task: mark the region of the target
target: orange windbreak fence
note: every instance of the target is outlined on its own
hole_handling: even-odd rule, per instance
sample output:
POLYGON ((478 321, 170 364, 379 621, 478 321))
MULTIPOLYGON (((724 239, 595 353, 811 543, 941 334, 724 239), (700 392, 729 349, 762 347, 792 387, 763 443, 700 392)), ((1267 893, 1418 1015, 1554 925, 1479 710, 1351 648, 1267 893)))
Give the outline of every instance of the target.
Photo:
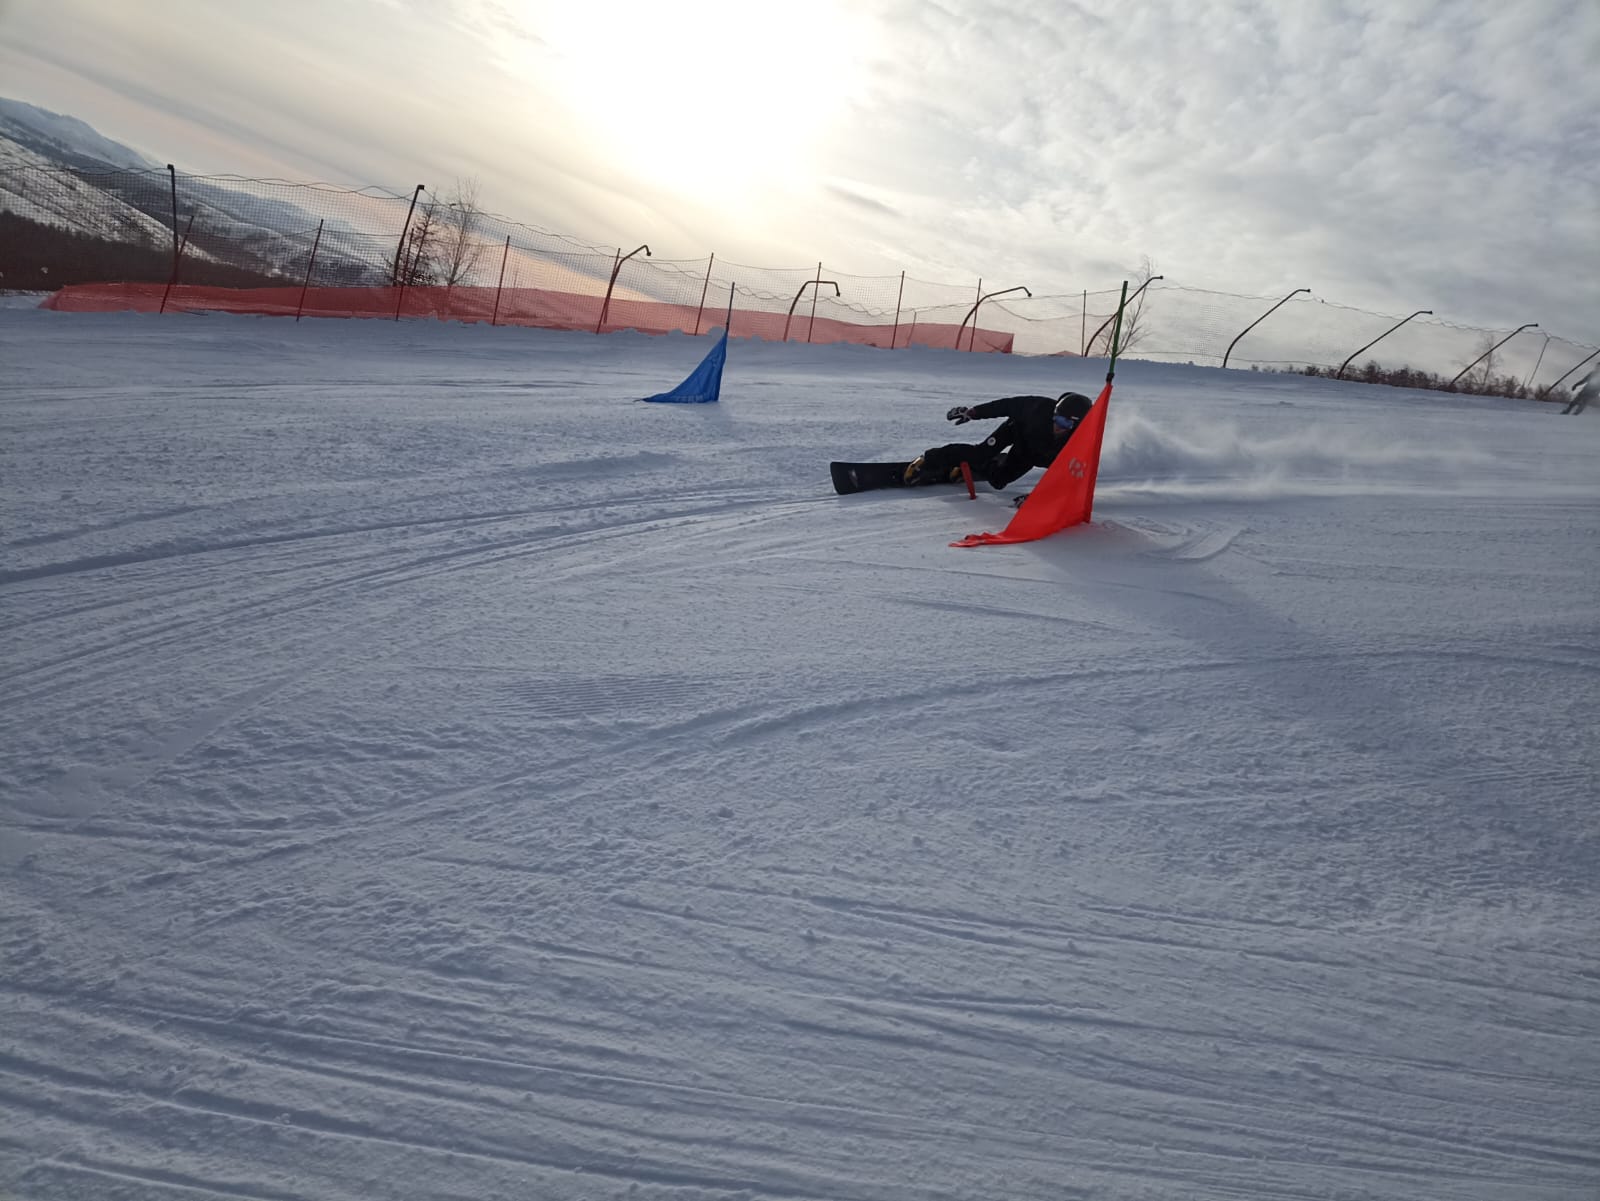
MULTIPOLYGON (((497 217, 478 208, 469 188, 404 192, 150 170, 77 170, 17 148, 0 150, 0 289, 50 292, 50 306, 62 310, 221 311, 256 314, 460 320, 599 332, 624 329, 704 335, 721 328, 733 293, 732 336, 772 340, 1104 357, 1124 272, 1096 287, 1047 289, 1046 280, 1008 275, 955 284, 916 279, 912 274, 852 275, 821 263, 782 268, 736 265, 714 254, 686 260, 653 254, 651 246, 604 246, 497 217)), ((1295 370, 1413 386, 1441 386, 1513 396, 1563 394, 1597 354, 1595 346, 1552 335, 1561 314, 1528 314, 1521 329, 1488 330, 1454 323, 1431 314, 1431 298, 1420 296, 1411 316, 1370 312, 1334 303, 1308 279, 1289 279, 1267 294, 1235 294, 1182 285, 1149 272, 1134 275, 1121 343, 1124 358, 1264 370, 1295 370)), ((1042 262, 1072 248, 1072 230, 1063 230, 1060 247, 1035 247, 1042 262)))
POLYGON ((708 332, 729 322, 731 337, 823 343, 847 343, 885 348, 925 347, 955 349, 958 333, 962 350, 1011 353, 1014 339, 1011 333, 911 318, 903 325, 864 324, 811 315, 805 306, 793 315, 734 307, 730 324, 727 310, 628 298, 613 298, 533 288, 419 287, 275 287, 239 288, 143 283, 70 284, 49 296, 41 307, 61 311, 222 312, 253 315, 352 318, 425 318, 595 332, 630 330, 651 334, 708 332))

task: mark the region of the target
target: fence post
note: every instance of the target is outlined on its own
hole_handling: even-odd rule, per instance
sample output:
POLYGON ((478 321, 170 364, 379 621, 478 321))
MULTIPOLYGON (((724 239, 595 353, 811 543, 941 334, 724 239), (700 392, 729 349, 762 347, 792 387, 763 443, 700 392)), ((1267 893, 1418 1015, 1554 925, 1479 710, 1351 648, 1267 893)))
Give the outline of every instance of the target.
POLYGON ((1490 357, 1493 353, 1523 330, 1530 328, 1538 328, 1538 323, 1528 323, 1521 326, 1492 346, 1455 376, 1445 388, 1453 392, 1456 383, 1469 371, 1480 362, 1490 357))
POLYGON ((168 167, 171 193, 172 230, 173 238, 173 263, 172 274, 169 286, 176 281, 179 268, 180 244, 178 229, 178 213, 175 172, 175 165, 168 163, 168 167))
POLYGON ((895 317, 890 339, 889 348, 894 350, 896 341, 904 287, 905 271, 901 270, 895 317))
POLYGON ((297 306, 296 323, 301 319, 306 296, 324 224, 323 220, 319 219, 319 224, 308 261, 302 288, 297 306))
POLYGON ((1294 296, 1302 292, 1309 292, 1310 288, 1299 288, 1287 295, 1259 317, 1236 336, 1230 344, 1223 358, 1222 367, 1226 368, 1231 351, 1242 337, 1278 308, 1294 296))
POLYGON ((963 319, 955 339, 955 348, 959 350, 960 333, 964 330, 969 319, 973 319, 973 330, 969 343, 969 354, 975 347, 975 340, 977 325, 975 318, 977 311, 983 301, 993 297, 1010 293, 1022 289, 1031 299, 1031 292, 1024 286, 1014 287, 980 296, 978 301, 963 319))
POLYGON ((1421 310, 1415 312, 1351 354, 1340 367, 1334 378, 1340 379, 1351 361, 1358 355, 1386 337, 1418 315, 1432 315, 1432 310, 1421 310))
MULTIPOLYGON (((1126 305, 1123 305, 1097 329, 1096 333, 1085 343, 1084 355, 1086 356, 1088 346, 1098 339, 1100 335, 1123 311, 1126 305)), ((1132 296, 1126 297, 1126 303, 1130 304, 1137 300, 1138 296, 1153 282, 1164 279, 1163 275, 1155 275, 1147 278, 1136 290, 1132 296)))
POLYGON ((173 271, 164 291, 162 300, 158 313, 164 314, 171 291, 178 281, 179 267, 182 251, 186 246, 194 220, 194 214, 191 213, 181 240, 175 246, 173 271))
POLYGON ((1543 344, 1533 369, 1523 385, 1525 391, 1531 390, 1532 381, 1535 377, 1539 368, 1542 363, 1542 359, 1548 347, 1548 344, 1551 339, 1551 335, 1546 332, 1543 344))
POLYGON ((496 296, 492 314, 491 327, 497 325, 498 311, 500 305, 506 267, 511 239, 510 235, 507 235, 505 242, 497 286, 496 296))
POLYGON ((406 237, 409 229, 409 225, 420 194, 426 185, 418 184, 415 189, 400 236, 391 273, 391 286, 399 285, 400 279, 400 267, 406 237))
POLYGON ((605 297, 595 331, 598 336, 601 331, 609 310, 609 305, 616 280, 620 272, 621 265, 642 249, 648 258, 652 255, 648 245, 642 245, 623 257, 619 246, 605 297))
POLYGON ((1600 350, 1597 350, 1578 362, 1574 367, 1570 369, 1549 386, 1552 391, 1569 377, 1574 374, 1582 367, 1600 355, 1600 350))
POLYGON ((840 294, 838 284, 834 281, 814 280, 803 283, 791 302, 786 319, 782 341, 786 342, 794 310, 799 300, 807 288, 817 285, 826 284, 834 287, 836 296, 840 294))
MULTIPOLYGON (((704 282, 695 324, 694 336, 698 336, 704 305, 715 256, 714 251, 710 257, 704 282)), ((731 299, 732 295, 730 290, 730 314, 731 312, 731 299)))
POLYGON ((178 217, 175 166, 169 163, 167 167, 170 179, 173 245, 173 260, 172 269, 163 296, 159 312, 164 313, 168 297, 178 278, 181 253, 180 236, 178 230, 178 217))
MULTIPOLYGON (((808 327, 807 344, 811 343, 813 334, 817 303, 820 290, 822 262, 819 261, 816 278, 814 282, 818 285, 812 294, 813 300, 808 327)), ((836 285, 836 295, 838 290, 836 285)))
POLYGON ((420 184, 415 189, 397 248, 394 272, 398 286, 394 321, 399 322, 403 305, 403 300, 410 276, 422 254, 423 246, 419 245, 416 258, 408 265, 404 276, 400 276, 400 265, 411 218, 416 206, 417 200, 426 185, 420 184))

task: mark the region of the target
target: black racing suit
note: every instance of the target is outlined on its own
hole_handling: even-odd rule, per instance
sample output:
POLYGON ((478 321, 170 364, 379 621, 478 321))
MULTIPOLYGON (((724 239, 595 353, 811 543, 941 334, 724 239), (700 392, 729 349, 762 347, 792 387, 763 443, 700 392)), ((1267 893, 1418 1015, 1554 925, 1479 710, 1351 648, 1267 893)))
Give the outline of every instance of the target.
POLYGON ((1042 396, 1017 396, 993 400, 971 407, 969 411, 973 419, 1005 418, 1002 424, 980 444, 953 443, 931 449, 924 453, 923 475, 942 480, 964 460, 968 463, 975 477, 985 479, 995 489, 1002 489, 1034 467, 1047 467, 1067 441, 1057 436, 1054 424, 1055 400, 1042 396))

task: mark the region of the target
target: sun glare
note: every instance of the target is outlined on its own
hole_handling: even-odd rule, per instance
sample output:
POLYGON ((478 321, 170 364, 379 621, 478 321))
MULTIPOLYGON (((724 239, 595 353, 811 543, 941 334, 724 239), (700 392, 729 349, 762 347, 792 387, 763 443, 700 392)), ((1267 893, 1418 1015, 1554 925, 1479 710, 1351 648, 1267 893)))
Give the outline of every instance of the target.
POLYGON ((647 1, 600 4, 569 3, 530 2, 522 7, 523 28, 544 43, 528 63, 593 143, 595 153, 654 186, 690 194, 707 189, 752 192, 806 171, 809 161, 859 84, 871 34, 870 23, 847 9, 848 0, 816 0, 799 7, 746 0, 694 0, 670 5, 647 1))

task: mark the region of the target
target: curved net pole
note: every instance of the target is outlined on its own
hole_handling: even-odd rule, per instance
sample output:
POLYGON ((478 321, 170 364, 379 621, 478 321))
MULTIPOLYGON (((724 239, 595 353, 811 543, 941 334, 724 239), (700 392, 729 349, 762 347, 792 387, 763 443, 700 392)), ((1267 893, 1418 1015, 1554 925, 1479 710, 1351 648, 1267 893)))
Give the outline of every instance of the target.
POLYGON ((1341 366, 1335 376, 1336 379, 1342 379, 1345 370, 1353 359, 1391 334, 1418 315, 1432 315, 1432 310, 1419 310, 1396 324, 1379 336, 1352 353, 1341 366))
POLYGON ((1279 301, 1238 334, 1230 344, 1223 358, 1222 367, 1226 369, 1229 356, 1236 345, 1246 334, 1294 296, 1304 292, 1308 293, 1311 289, 1303 287, 1295 290, 1279 301))
POLYGON ((1459 372, 1446 387, 1446 390, 1453 390, 1456 383, 1480 362, 1488 358, 1498 349, 1524 330, 1532 328, 1538 328, 1538 323, 1526 323, 1515 330, 1493 345, 1459 372))

